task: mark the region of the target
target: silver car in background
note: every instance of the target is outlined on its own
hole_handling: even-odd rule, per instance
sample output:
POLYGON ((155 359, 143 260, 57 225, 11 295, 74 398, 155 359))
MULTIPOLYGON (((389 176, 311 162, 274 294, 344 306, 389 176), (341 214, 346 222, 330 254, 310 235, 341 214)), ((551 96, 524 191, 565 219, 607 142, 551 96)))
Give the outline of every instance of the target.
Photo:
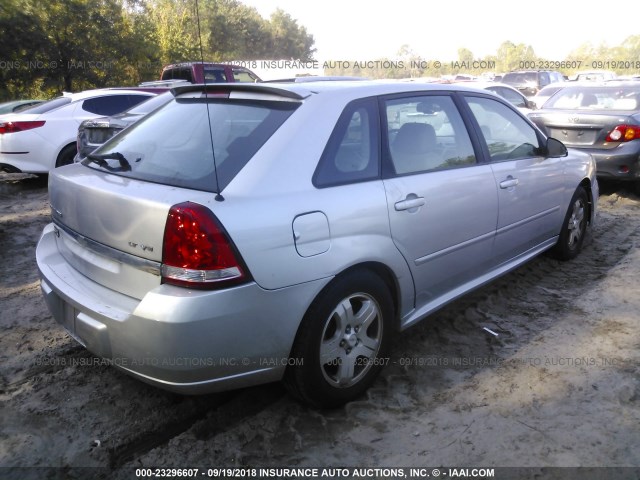
POLYGON ((598 194, 594 160, 587 154, 568 150, 558 141, 547 137, 509 103, 489 92, 451 85, 367 82, 311 82, 298 84, 188 86, 172 89, 175 98, 108 142, 80 163, 52 171, 48 180, 53 222, 45 228, 36 251, 43 293, 54 318, 87 349, 147 383, 185 394, 212 392, 284 379, 291 392, 303 402, 322 407, 336 406, 360 396, 388 361, 391 335, 414 324, 447 303, 513 269, 548 249, 565 261, 579 254, 587 226, 595 219, 598 194))

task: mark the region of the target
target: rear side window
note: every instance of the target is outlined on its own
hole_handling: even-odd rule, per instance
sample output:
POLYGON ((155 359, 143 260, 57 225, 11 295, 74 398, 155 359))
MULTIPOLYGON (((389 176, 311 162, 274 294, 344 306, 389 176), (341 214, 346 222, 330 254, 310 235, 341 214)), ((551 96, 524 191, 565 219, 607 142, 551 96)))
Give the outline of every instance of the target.
POLYGON ((325 187, 370 180, 379 177, 379 166, 378 115, 375 101, 360 101, 349 104, 339 119, 324 151, 313 179, 314 186, 325 187))
POLYGON ((108 96, 98 97, 85 100, 82 104, 82 109, 88 112, 101 115, 108 116, 123 112, 147 99, 152 98, 147 95, 110 95, 108 96))
POLYGON ((204 71, 204 79, 206 83, 225 83, 229 81, 225 73, 224 68, 206 68, 204 71))
POLYGON ((146 116, 123 135, 116 136, 95 152, 107 160, 107 167, 92 163, 89 158, 83 163, 94 168, 103 168, 123 176, 169 185, 207 191, 216 192, 216 170, 221 192, 262 146, 293 112, 299 104, 295 102, 190 98, 177 98, 162 108, 146 116), (126 160, 125 169, 119 160, 107 158, 122 155, 126 160))

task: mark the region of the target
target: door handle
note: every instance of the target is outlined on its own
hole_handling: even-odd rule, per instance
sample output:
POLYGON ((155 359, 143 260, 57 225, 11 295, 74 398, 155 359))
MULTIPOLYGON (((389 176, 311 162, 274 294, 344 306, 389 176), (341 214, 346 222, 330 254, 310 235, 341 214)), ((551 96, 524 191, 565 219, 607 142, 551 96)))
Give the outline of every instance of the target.
POLYGON ((424 197, 418 197, 410 193, 405 200, 400 201, 396 202, 394 206, 396 211, 400 211, 416 209, 426 204, 424 197))
POLYGON ((501 189, 505 189, 517 186, 519 184, 519 180, 516 178, 511 177, 513 176, 508 176, 507 179, 500 182, 500 187, 501 189))

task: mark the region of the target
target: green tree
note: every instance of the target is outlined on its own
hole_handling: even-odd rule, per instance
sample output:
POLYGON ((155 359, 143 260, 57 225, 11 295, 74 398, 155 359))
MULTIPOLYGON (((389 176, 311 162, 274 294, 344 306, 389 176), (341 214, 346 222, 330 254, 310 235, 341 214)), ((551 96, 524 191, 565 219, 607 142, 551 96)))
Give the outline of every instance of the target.
POLYGON ((5 90, 0 94, 4 97, 20 96, 28 93, 30 97, 35 86, 42 92, 37 96, 51 96, 62 91, 75 91, 100 86, 121 84, 129 79, 124 66, 131 62, 138 47, 129 42, 131 24, 127 22, 122 0, 50 0, 45 8, 33 0, 9 0, 0 12, 0 26, 3 40, 0 44, 0 60, 19 62, 19 68, 0 72, 5 90))
POLYGON ((147 33, 147 41, 151 41, 156 47, 159 60, 164 64, 193 60, 199 57, 199 38, 195 2, 191 0, 149 0, 144 7, 152 28, 147 33))
POLYGON ((510 41, 506 41, 502 43, 498 49, 496 57, 496 66, 499 71, 509 71, 521 69, 522 62, 535 62, 537 58, 533 49, 531 46, 521 43, 517 45, 510 41))
POLYGON ((270 47, 273 58, 289 59, 290 58, 305 61, 311 61, 315 52, 313 36, 308 34, 306 29, 302 26, 298 25, 297 21, 281 9, 277 9, 271 16, 269 21, 268 28, 271 38, 270 47))
POLYGON ((474 56, 472 52, 468 49, 464 48, 459 48, 457 54, 458 52, 458 61, 461 62, 469 63, 473 61, 474 60, 474 56))
POLYGON ((209 49, 208 53, 210 58, 217 61, 232 60, 249 60, 265 58, 267 47, 270 41, 265 18, 261 17, 255 8, 248 7, 235 0, 209 0, 206 13, 208 16, 207 21, 209 26, 208 33, 209 37, 208 42, 209 49))

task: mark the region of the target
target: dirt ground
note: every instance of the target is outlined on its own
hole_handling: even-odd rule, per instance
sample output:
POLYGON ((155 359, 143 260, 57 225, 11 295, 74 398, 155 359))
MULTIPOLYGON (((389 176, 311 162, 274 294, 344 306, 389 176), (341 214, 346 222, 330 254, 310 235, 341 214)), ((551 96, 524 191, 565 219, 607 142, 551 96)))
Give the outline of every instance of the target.
POLYGON ((136 478, 131 467, 404 467, 419 466, 534 467, 531 478, 543 478, 544 467, 640 467, 640 223, 640 200, 622 185, 604 185, 597 224, 576 261, 561 263, 543 255, 512 273, 444 308, 429 320, 395 337, 391 361, 366 397, 333 411, 316 411, 297 404, 279 384, 207 396, 185 397, 152 388, 101 362, 76 343, 52 319, 41 296, 34 254, 37 239, 49 216, 46 181, 39 179, 9 183, 6 174, 0 183, 0 461, 0 478, 91 478, 136 478), (5 467, 53 467, 57 469, 9 469, 5 467), (75 467, 99 467, 79 474, 75 467), (497 339, 482 327, 498 333, 497 339))

